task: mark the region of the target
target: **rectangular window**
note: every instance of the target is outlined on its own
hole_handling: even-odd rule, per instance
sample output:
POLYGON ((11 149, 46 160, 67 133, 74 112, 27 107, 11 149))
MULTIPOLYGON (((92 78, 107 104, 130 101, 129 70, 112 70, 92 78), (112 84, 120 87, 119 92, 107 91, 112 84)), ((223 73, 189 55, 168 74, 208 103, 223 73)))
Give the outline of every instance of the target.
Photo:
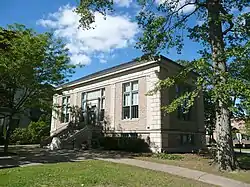
POLYGON ((101 91, 100 101, 100 105, 99 120, 102 121, 103 121, 105 116, 105 88, 102 88, 101 91))
POLYGON ((86 113, 87 109, 87 106, 89 110, 92 110, 96 112, 96 115, 98 115, 98 119, 99 121, 103 121, 104 120, 105 104, 105 88, 102 88, 100 89, 87 92, 83 92, 82 95, 82 110, 83 114, 87 114, 86 113))
POLYGON ((82 110, 85 111, 86 109, 87 95, 86 93, 82 93, 82 110))
MULTIPOLYGON (((186 111, 187 101, 184 101, 184 103, 182 103, 182 105, 177 108, 177 115, 178 119, 186 121, 190 121, 191 119, 191 108, 188 109, 188 111, 186 111)), ((191 87, 186 85, 184 86, 176 85, 176 96, 178 97, 182 95, 186 92, 190 92, 191 91, 191 87)))
POLYGON ((70 106, 70 96, 65 96, 67 97, 63 97, 62 100, 62 106, 61 121, 63 123, 65 123, 69 122, 69 118, 70 106))
POLYGON ((182 134, 181 137, 181 145, 194 145, 194 134, 182 134))
POLYGON ((122 115, 122 119, 127 119, 138 118, 139 116, 139 109, 138 104, 139 106, 138 86, 138 81, 132 81, 134 82, 124 83, 122 87, 123 94, 123 98, 122 115))

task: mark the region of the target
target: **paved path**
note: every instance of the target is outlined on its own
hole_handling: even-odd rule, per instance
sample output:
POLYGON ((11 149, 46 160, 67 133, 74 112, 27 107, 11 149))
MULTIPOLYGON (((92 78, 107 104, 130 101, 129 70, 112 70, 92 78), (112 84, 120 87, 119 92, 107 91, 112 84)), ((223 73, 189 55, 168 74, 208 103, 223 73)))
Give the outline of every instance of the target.
POLYGON ((192 179, 206 183, 224 187, 250 187, 250 184, 248 184, 238 181, 223 177, 203 172, 186 168, 175 166, 144 161, 133 159, 129 159, 123 158, 119 159, 99 158, 99 160, 107 161, 111 162, 118 163, 126 164, 143 168, 164 172, 175 175, 187 178, 192 179))
POLYGON ((181 167, 144 161, 133 159, 133 155, 128 154, 109 151, 98 151, 92 150, 84 151, 66 150, 50 151, 32 147, 32 148, 19 149, 18 156, 14 156, 0 157, 0 168, 15 167, 22 167, 42 164, 49 163, 68 162, 73 161, 80 161, 88 159, 97 159, 117 163, 126 164, 152 170, 164 172, 178 176, 183 177, 219 186, 226 187, 250 187, 250 184, 248 184, 220 176, 215 175, 199 171, 181 167))

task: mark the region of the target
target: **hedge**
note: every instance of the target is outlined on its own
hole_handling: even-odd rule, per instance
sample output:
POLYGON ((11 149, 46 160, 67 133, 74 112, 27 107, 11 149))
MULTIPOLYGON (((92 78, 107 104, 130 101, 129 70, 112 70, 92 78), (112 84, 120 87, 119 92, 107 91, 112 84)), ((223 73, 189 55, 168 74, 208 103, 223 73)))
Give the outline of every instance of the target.
POLYGON ((136 152, 134 153, 143 152, 150 152, 150 150, 149 146, 143 139, 127 137, 103 137, 100 141, 100 146, 104 148, 102 149, 109 150, 115 150, 131 152, 136 152))

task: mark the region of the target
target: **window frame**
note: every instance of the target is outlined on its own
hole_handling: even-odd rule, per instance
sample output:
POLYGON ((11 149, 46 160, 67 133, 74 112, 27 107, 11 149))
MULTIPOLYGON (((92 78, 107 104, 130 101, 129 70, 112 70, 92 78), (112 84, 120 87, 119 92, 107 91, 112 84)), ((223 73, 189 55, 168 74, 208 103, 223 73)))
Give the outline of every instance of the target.
POLYGON ((190 145, 195 146, 195 135, 193 134, 181 134, 181 145, 190 145), (186 137, 186 142, 183 141, 184 137, 185 135, 186 137))
POLYGON ((61 123, 68 123, 70 120, 70 95, 66 95, 68 96, 63 96, 62 99, 62 104, 61 119, 61 123), (64 98, 66 98, 66 103, 64 103, 64 98), (67 116, 68 113, 68 118, 67 116))
POLYGON ((104 120, 105 115, 106 101, 105 95, 106 95, 105 91, 105 87, 102 87, 102 88, 91 90, 83 92, 82 91, 81 97, 81 101, 82 113, 85 113, 87 111, 87 107, 88 101, 91 101, 89 100, 88 99, 88 93, 97 91, 99 92, 98 97, 97 97, 93 99, 90 100, 98 100, 98 120, 100 120, 100 122, 104 121, 105 119, 104 120))
MULTIPOLYGON (((189 108, 187 113, 184 113, 184 105, 183 107, 182 105, 177 107, 177 116, 178 120, 186 121, 189 122, 187 121, 192 121, 192 114, 193 106, 192 106, 189 108)), ((185 92, 189 92, 192 91, 192 86, 187 84, 179 84, 175 86, 175 89, 176 97, 178 97, 185 93, 185 92)), ((185 105, 185 104, 186 103, 182 104, 185 105)))
POLYGON ((139 119, 139 82, 138 80, 134 80, 132 81, 123 83, 122 86, 122 120, 126 120, 139 119), (132 109, 133 107, 137 107, 136 112, 137 110, 137 115, 134 115, 137 117, 133 117, 132 114, 132 109), (126 119, 124 113, 125 108, 129 108, 129 117, 127 118, 126 119), (136 94, 137 94, 137 104, 133 104, 133 95, 136 94), (129 98, 129 102, 127 106, 125 104, 125 96, 128 96, 129 98), (125 85, 129 85, 129 91, 126 91, 125 89, 125 85), (133 90, 133 84, 137 84, 137 89, 133 90))

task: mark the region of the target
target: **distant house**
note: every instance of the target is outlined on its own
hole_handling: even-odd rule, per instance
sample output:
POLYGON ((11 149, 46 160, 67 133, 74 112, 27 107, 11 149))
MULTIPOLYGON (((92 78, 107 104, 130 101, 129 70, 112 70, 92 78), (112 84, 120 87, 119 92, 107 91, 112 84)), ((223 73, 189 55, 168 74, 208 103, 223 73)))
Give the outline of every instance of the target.
MULTIPOLYGON (((13 130, 18 127, 25 128, 29 125, 31 121, 37 121, 42 113, 41 112, 39 109, 28 109, 21 113, 16 113, 13 117, 11 124, 11 130, 13 130)), ((9 115, 11 111, 7 108, 5 107, 0 107, 0 142, 2 142, 4 129, 9 122, 9 115)))
POLYGON ((250 136, 248 135, 247 134, 246 126, 245 123, 246 123, 245 119, 234 118, 230 120, 232 121, 231 122, 233 137, 233 142, 234 146, 236 144, 242 143, 245 148, 245 146, 250 147, 250 136), (235 135, 234 134, 237 133, 241 133, 241 142, 239 142, 239 141, 235 135))
POLYGON ((245 122, 245 120, 244 119, 240 119, 234 118, 230 120, 232 121, 231 122, 232 130, 237 131, 244 134, 246 133, 245 122))
POLYGON ((84 77, 68 83, 57 88, 58 91, 62 91, 61 95, 54 95, 53 100, 54 105, 59 105, 61 108, 60 112, 53 112, 51 126, 51 135, 55 134, 62 130, 73 118, 70 108, 77 105, 81 110, 83 118, 86 116, 86 112, 90 110, 94 112, 105 129, 105 133, 114 133, 121 136, 132 137, 134 136, 142 138, 149 143, 152 151, 173 151, 182 152, 189 151, 203 147, 205 137, 204 122, 204 113, 203 98, 202 94, 197 98, 194 105, 188 113, 184 113, 182 106, 175 112, 166 115, 160 108, 166 105, 177 96, 188 90, 193 88, 192 77, 195 78, 195 74, 192 74, 190 79, 186 80, 186 83, 167 90, 159 91, 155 94, 151 96, 145 95, 148 91, 152 90, 158 81, 174 75, 183 67, 162 55, 159 59, 151 61, 133 61, 116 66, 84 77))

